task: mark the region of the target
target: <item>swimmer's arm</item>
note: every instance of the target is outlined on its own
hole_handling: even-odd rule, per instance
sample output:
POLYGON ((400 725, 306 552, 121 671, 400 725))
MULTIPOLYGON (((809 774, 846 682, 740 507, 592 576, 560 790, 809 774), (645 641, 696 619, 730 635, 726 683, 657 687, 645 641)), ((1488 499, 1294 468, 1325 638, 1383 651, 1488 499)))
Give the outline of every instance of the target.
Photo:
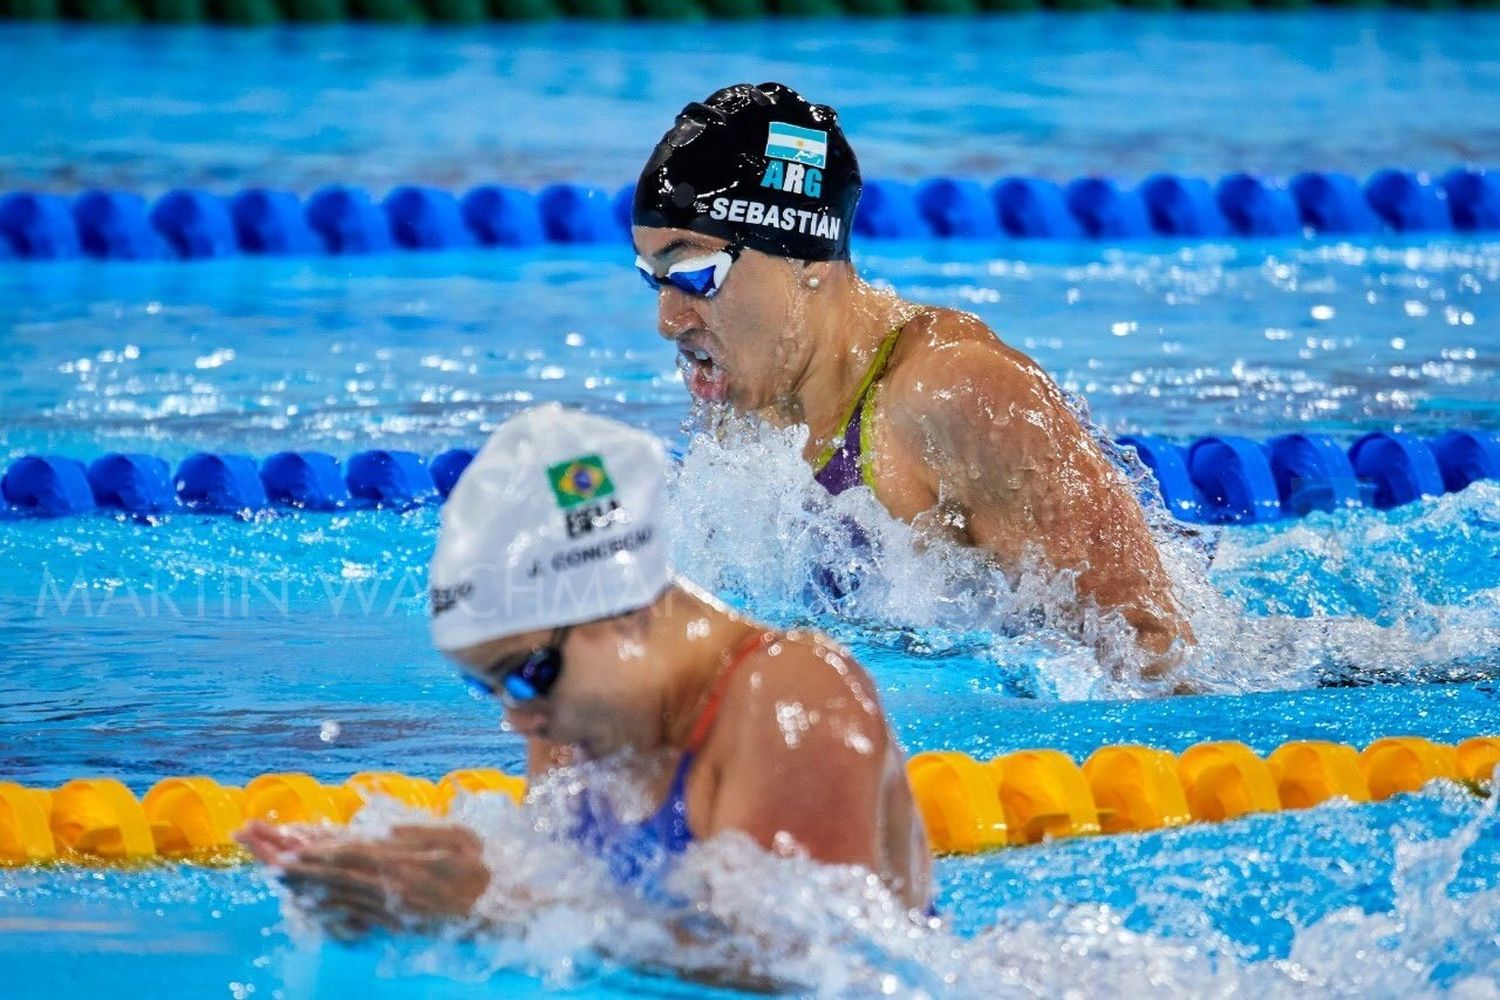
MULTIPOLYGON (((308 825, 280 826, 253 821, 236 836, 272 872, 303 916, 337 940, 354 943, 374 931, 461 934, 491 933, 525 929, 529 914, 549 901, 534 898, 530 889, 506 892, 501 900, 486 891, 495 879, 485 863, 483 845, 473 831, 461 826, 424 824, 394 827, 388 837, 376 840, 351 837, 344 830, 308 825)), ((716 969, 695 968, 680 970, 684 976, 714 985, 768 991, 778 984, 739 961, 716 969)), ((702 944, 703 932, 682 928, 675 934, 682 944, 702 944)), ((625 962, 639 955, 620 955, 625 962)), ((608 953, 609 941, 600 944, 608 953)))
POLYGON ((1078 592, 1102 608, 1117 608, 1136 632, 1140 646, 1152 654, 1166 654, 1176 640, 1192 641, 1191 631, 1180 614, 1140 506, 1129 486, 1098 449, 1049 377, 1022 354, 966 341, 913 360, 880 403, 895 445, 917 455, 934 496, 959 511, 970 542, 995 554, 1006 566, 1016 566, 1033 544, 1055 568, 1075 571, 1078 592))
POLYGON ((269 869, 301 913, 340 940, 355 940, 374 930, 467 934, 503 931, 525 925, 535 911, 562 902, 579 902, 549 893, 544 887, 490 867, 495 863, 476 831, 462 824, 422 823, 394 826, 382 837, 359 836, 341 828, 304 824, 276 825, 255 821, 240 830, 235 838, 269 869))
POLYGON ((493 880, 478 836, 469 828, 452 824, 397 825, 381 839, 352 836, 345 830, 307 825, 278 826, 253 821, 236 834, 236 838, 275 875, 301 909, 336 937, 349 940, 374 929, 403 930, 442 925, 492 923, 475 909, 493 880))

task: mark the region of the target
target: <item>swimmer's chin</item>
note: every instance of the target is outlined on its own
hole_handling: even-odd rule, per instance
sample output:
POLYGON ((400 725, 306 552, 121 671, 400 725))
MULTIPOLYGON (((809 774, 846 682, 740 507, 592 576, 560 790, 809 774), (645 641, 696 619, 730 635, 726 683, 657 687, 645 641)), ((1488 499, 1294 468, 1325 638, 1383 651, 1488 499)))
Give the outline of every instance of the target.
POLYGON ((723 408, 727 409, 731 408, 726 397, 722 395, 705 395, 693 394, 692 399, 694 403, 714 408, 723 408))
POLYGON ((555 736, 551 736, 550 741, 560 747, 566 748, 568 763, 575 764, 598 760, 602 756, 594 744, 569 740, 555 736))

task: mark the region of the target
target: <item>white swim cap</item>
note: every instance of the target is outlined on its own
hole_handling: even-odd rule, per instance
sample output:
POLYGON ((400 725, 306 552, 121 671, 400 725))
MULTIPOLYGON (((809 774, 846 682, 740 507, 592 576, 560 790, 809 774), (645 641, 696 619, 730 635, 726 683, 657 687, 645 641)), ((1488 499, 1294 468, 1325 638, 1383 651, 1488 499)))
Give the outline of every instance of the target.
POLYGON ((522 412, 499 426, 467 467, 442 508, 440 534, 429 572, 430 621, 434 645, 445 653, 504 636, 603 619, 649 605, 673 579, 659 515, 668 459, 655 437, 615 421, 550 404, 522 412))

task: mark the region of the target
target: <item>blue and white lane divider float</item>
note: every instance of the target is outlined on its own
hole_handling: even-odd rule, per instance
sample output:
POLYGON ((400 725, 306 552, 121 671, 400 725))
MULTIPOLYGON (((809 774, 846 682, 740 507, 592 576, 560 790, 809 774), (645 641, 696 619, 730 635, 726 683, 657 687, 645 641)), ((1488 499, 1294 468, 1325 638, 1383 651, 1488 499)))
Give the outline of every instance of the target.
MULTIPOLYGON (((109 453, 89 463, 56 455, 26 455, 12 462, 0 482, 0 517, 61 517, 103 511, 153 518, 180 512, 245 515, 280 508, 325 511, 370 508, 401 509, 443 502, 475 453, 457 447, 428 459, 408 450, 359 451, 344 463, 319 451, 282 451, 259 462, 245 454, 200 452, 189 456, 173 471, 164 459, 146 454, 109 453)), ((1153 471, 1167 507, 1178 519, 1200 523, 1263 522, 1352 506, 1391 507, 1461 489, 1480 479, 1500 480, 1500 435, 1452 429, 1428 441, 1399 431, 1368 433, 1346 449, 1324 434, 1285 434, 1263 443, 1237 436, 1208 436, 1184 447, 1152 435, 1121 437, 1153 471)))
MULTIPOLYGON (((557 183, 538 192, 487 184, 461 195, 426 186, 398 186, 378 202, 363 187, 328 185, 304 200, 288 191, 254 187, 227 197, 196 189, 172 190, 152 202, 133 192, 95 189, 73 197, 25 191, 0 195, 0 259, 61 260, 85 257, 116 260, 197 259, 239 255, 351 255, 411 251, 617 242, 627 237, 633 185, 612 194, 603 188, 557 183)), ((1305 172, 1287 181, 1242 172, 1213 181, 1159 172, 1134 187, 1096 176, 1064 184, 1034 177, 1008 177, 989 185, 971 179, 940 177, 915 182, 868 180, 855 222, 856 235, 878 239, 996 239, 1006 237, 1060 239, 1295 237, 1303 234, 1357 236, 1384 231, 1403 233, 1500 232, 1500 171, 1456 167, 1440 178, 1398 168, 1379 171, 1362 184, 1349 174, 1305 172)))
POLYGON ((355 453, 343 466, 332 456, 318 451, 283 451, 260 462, 246 454, 198 452, 184 459, 173 472, 165 460, 148 454, 109 453, 86 465, 77 459, 52 455, 26 455, 14 461, 0 480, 1 510, 13 516, 62 517, 102 510, 149 516, 188 512, 241 515, 276 508, 327 511, 378 507, 403 509, 445 499, 475 453, 468 449, 450 449, 429 460, 411 451, 372 450, 355 453))

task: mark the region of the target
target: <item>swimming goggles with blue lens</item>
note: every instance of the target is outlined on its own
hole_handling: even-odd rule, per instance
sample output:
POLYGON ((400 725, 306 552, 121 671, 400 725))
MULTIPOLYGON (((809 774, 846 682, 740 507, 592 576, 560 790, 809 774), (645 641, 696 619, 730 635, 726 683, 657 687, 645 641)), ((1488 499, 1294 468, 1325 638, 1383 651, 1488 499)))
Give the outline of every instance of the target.
POLYGON ((664 276, 658 276, 643 257, 638 255, 636 259, 636 266, 644 280, 653 290, 660 290, 664 282, 690 296, 712 298, 721 290, 732 265, 738 258, 743 248, 738 243, 730 243, 719 250, 709 254, 680 261, 670 266, 664 276))
POLYGON ((464 680, 475 690, 486 695, 500 697, 503 703, 511 706, 524 704, 546 697, 555 685, 561 673, 563 665, 562 647, 568 630, 565 626, 555 631, 547 645, 530 650, 509 654, 501 658, 481 673, 464 673, 464 680))

